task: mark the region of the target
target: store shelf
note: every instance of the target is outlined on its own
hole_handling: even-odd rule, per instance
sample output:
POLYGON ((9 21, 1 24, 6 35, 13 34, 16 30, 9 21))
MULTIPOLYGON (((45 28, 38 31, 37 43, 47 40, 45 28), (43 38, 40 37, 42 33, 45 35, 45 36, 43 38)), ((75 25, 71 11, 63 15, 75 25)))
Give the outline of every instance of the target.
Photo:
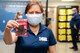
MULTIPOLYGON (((66 9, 66 6, 59 6, 58 8, 58 12, 57 16, 58 14, 57 21, 57 29, 58 27, 57 32, 57 37, 58 41, 63 42, 71 42, 72 41, 71 34, 70 24, 70 20, 71 20, 73 16, 72 13, 72 8, 74 7, 78 9, 78 6, 70 6, 69 8, 67 7, 66 9)), ((79 35, 78 41, 80 41, 80 37, 79 35)))

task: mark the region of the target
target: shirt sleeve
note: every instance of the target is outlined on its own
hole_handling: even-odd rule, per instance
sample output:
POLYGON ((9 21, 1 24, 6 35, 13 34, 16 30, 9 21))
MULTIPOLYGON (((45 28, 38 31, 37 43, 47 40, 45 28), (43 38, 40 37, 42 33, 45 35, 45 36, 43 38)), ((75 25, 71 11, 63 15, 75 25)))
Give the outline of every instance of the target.
POLYGON ((57 44, 56 40, 52 31, 53 30, 49 30, 49 46, 57 44))
POLYGON ((76 19, 77 18, 78 19, 75 24, 77 28, 79 27, 80 23, 80 15, 77 15, 76 19))

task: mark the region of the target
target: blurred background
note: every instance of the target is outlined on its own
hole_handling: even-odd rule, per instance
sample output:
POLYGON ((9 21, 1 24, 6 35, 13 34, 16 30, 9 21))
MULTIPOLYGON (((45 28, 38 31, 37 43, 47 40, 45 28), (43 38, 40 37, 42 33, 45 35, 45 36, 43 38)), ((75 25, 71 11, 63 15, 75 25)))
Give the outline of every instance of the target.
MULTIPOLYGON (((80 53, 80 44, 79 46, 80 42, 80 36, 79 34, 78 41, 79 51, 76 51, 76 52, 72 50, 69 49, 70 46, 72 46, 71 41, 72 41, 71 34, 71 30, 69 24, 70 20, 71 20, 73 15, 72 14, 72 8, 77 8, 79 14, 80 12, 80 0, 48 0, 48 11, 47 14, 48 12, 48 17, 47 18, 51 19, 50 20, 49 24, 48 25, 48 26, 53 32, 57 41, 58 41, 57 48, 57 53, 80 53)), ((44 10, 44 17, 42 21, 42 25, 43 23, 45 26, 46 22, 46 2, 47 0, 0 0, 0 53, 14 53, 15 45, 16 44, 10 45, 5 45, 4 41, 3 43, 3 38, 4 36, 3 35, 6 24, 8 20, 10 20, 14 19, 15 16, 18 11, 21 11, 23 14, 23 18, 26 18, 24 13, 25 9, 26 6, 28 2, 33 1, 38 1, 42 3, 44 10)))

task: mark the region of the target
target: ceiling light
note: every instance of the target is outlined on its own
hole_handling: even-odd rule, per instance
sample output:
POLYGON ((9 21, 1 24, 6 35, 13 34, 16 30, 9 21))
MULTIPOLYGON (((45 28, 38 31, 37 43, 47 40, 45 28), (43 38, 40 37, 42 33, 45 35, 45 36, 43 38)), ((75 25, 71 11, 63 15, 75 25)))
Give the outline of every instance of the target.
POLYGON ((60 0, 63 1, 75 1, 73 0, 60 0))

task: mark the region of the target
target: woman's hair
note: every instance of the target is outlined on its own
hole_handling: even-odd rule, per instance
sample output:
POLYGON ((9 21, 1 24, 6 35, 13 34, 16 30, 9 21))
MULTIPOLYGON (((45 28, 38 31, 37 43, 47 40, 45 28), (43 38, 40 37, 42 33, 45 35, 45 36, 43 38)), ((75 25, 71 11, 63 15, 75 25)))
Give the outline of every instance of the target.
POLYGON ((42 13, 43 13, 43 9, 42 5, 38 2, 34 1, 30 2, 29 2, 26 7, 25 10, 25 15, 33 5, 38 5, 39 6, 42 13))

